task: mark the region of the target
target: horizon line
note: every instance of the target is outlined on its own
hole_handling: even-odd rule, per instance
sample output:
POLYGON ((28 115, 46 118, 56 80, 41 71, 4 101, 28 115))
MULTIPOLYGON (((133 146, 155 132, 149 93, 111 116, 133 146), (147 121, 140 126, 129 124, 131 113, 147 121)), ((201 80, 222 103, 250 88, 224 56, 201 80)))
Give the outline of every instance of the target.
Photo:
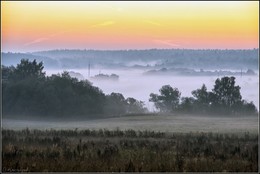
POLYGON ((260 48, 245 48, 233 49, 225 48, 227 49, 215 48, 201 48, 197 49, 193 48, 157 48, 139 49, 85 49, 78 49, 74 48, 72 49, 64 48, 60 48, 58 49, 50 49, 46 50, 28 51, 24 52, 20 51, 1 51, 1 53, 34 53, 41 52, 58 51, 141 51, 158 50, 192 50, 197 51, 214 50, 225 51, 231 50, 257 50, 260 48))

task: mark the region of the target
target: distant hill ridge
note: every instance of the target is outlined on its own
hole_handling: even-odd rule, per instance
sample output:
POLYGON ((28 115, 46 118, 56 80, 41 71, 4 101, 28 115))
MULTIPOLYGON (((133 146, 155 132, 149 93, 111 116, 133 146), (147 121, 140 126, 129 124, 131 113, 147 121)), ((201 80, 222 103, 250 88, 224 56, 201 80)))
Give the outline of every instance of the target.
POLYGON ((170 68, 184 68, 225 69, 258 69, 258 64, 259 56, 258 58, 259 49, 247 49, 231 50, 209 49, 202 49, 198 50, 188 49, 160 49, 138 50, 76 50, 63 49, 61 50, 56 50, 42 51, 27 53, 2 53, 2 65, 16 65, 22 58, 35 59, 44 62, 46 68, 87 68, 89 63, 93 66, 101 66, 109 68, 135 67, 144 68, 151 66, 159 68, 161 67, 170 68))

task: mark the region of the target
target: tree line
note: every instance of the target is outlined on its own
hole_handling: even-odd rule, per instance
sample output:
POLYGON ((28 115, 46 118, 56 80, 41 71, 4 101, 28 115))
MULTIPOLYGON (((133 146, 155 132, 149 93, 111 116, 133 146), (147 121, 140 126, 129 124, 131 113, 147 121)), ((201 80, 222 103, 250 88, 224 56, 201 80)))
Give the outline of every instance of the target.
MULTIPOLYGON (((112 116, 116 116, 128 114, 135 114, 148 112, 144 106, 144 102, 138 100, 130 97, 126 98, 120 93, 113 93, 106 95, 99 88, 94 86, 87 80, 79 80, 70 76, 68 72, 64 72, 61 74, 54 74, 50 76, 46 76, 45 72, 43 71, 44 67, 42 62, 38 63, 36 60, 30 61, 27 59, 23 59, 16 67, 12 66, 2 66, 3 106, 3 116, 35 116, 59 118, 86 117, 86 118, 112 116)), ((252 102, 249 103, 242 99, 240 92, 240 87, 235 85, 235 77, 224 77, 215 81, 215 85, 213 90, 209 92, 204 84, 200 89, 192 91, 193 97, 182 97, 179 90, 168 85, 163 86, 160 90, 160 94, 150 94, 150 101, 154 103, 156 108, 161 112, 173 113, 172 112, 208 114, 216 113, 217 114, 256 114, 257 110, 255 106, 252 102)))
POLYGON ((199 114, 221 114, 236 115, 247 114, 252 115, 257 114, 257 109, 253 102, 248 102, 245 100, 243 100, 240 91, 240 87, 235 85, 235 77, 224 77, 216 79, 214 87, 211 91, 207 91, 207 88, 204 83, 201 88, 196 90, 192 90, 192 97, 181 97, 181 93, 178 88, 174 88, 169 85, 165 85, 159 90, 160 94, 151 93, 149 101, 154 102, 156 108, 161 112, 177 112, 199 114))
POLYGON ((3 93, 3 116, 43 116, 48 117, 48 116, 60 118, 67 117, 83 116, 91 118, 92 117, 100 117, 104 115, 116 115, 138 113, 142 113, 146 111, 146 109, 143 102, 130 97, 126 99, 121 93, 112 93, 109 95, 105 95, 99 88, 94 86, 87 80, 82 80, 80 81, 76 78, 71 77, 68 72, 64 72, 61 74, 55 74, 47 77, 43 71, 44 67, 42 62, 37 63, 36 60, 30 61, 27 59, 22 59, 20 65, 19 63, 16 67, 12 66, 7 67, 2 65, 3 93))

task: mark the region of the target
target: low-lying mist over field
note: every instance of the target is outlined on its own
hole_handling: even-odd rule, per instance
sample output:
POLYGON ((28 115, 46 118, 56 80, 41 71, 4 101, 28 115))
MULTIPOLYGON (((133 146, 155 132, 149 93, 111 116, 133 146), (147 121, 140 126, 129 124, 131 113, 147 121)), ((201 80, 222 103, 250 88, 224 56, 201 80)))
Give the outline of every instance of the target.
POLYGON ((128 116, 113 118, 75 121, 76 120, 68 121, 51 121, 23 120, 3 119, 3 128, 6 129, 20 130, 28 128, 33 129, 39 129, 43 130, 48 129, 57 129, 55 130, 64 129, 62 130, 71 129, 77 129, 82 130, 86 129, 95 130, 103 129, 110 130, 117 130, 115 129, 126 130, 131 129, 140 131, 144 131, 169 132, 167 133, 178 132, 186 133, 193 132, 200 132, 229 133, 233 133, 237 134, 247 132, 254 134, 258 133, 258 117, 250 117, 244 116, 238 117, 222 116, 218 117, 206 116, 174 115, 139 115, 135 116, 128 116))
MULTIPOLYGON (((164 85, 170 85, 179 89, 181 93, 182 97, 188 97, 192 96, 191 91, 200 88, 204 83, 208 89, 208 91, 212 89, 216 79, 223 76, 186 76, 164 75, 144 75, 145 70, 133 69, 124 69, 120 70, 116 69, 108 69, 100 68, 98 69, 90 69, 90 75, 91 77, 98 74, 115 74, 119 75, 119 79, 117 81, 109 80, 97 80, 93 79, 88 76, 88 69, 70 69, 50 70, 46 70, 46 74, 49 75, 59 73, 61 73, 65 70, 69 72, 71 71, 80 73, 85 78, 83 79, 87 79, 93 83, 93 85, 99 87, 104 93, 109 94, 113 92, 118 92, 123 94, 127 97, 133 97, 137 99, 145 102, 146 106, 150 111, 154 111, 153 103, 148 101, 150 93, 158 93, 159 89, 164 85)), ((236 76, 236 82, 241 88, 241 93, 244 99, 248 101, 253 101, 256 106, 259 107, 259 93, 258 89, 259 83, 258 75, 250 76, 245 76, 236 76)))

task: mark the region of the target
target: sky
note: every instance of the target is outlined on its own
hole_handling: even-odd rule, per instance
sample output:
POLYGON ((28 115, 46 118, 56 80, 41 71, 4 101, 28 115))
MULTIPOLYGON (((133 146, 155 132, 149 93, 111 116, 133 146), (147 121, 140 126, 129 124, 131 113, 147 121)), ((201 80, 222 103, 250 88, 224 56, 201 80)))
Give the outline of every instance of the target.
POLYGON ((101 50, 136 49, 151 49, 153 48, 164 49, 248 49, 259 48, 258 42, 259 34, 259 1, 213 1, 209 2, 201 1, 164 1, 138 1, 106 1, 102 2, 88 1, 79 1, 75 2, 69 1, 34 1, 29 1, 17 2, 13 1, 5 2, 1 1, 1 19, 2 51, 7 52, 28 52, 44 50, 61 49, 94 49, 101 50))

